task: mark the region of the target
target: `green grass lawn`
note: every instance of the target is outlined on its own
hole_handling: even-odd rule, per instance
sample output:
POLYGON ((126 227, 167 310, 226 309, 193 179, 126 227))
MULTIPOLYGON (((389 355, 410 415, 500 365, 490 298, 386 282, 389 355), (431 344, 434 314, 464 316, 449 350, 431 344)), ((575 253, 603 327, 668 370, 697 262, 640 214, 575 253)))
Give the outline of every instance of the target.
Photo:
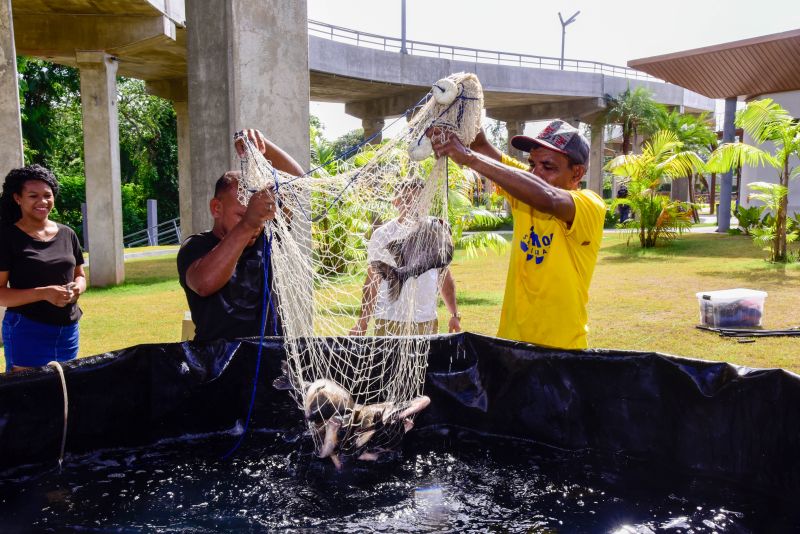
MULTIPOLYGON (((695 293, 699 291, 742 287, 768 291, 764 328, 782 328, 800 325, 797 303, 800 299, 800 265, 781 266, 768 264, 762 259, 764 255, 747 237, 710 234, 687 234, 670 246, 646 251, 627 246, 625 234, 605 235, 590 293, 590 327, 589 342, 591 347, 654 351, 712 360, 720 360, 753 367, 781 367, 800 373, 800 338, 762 338, 746 344, 695 329, 699 316, 695 293)), ((84 316, 81 322, 81 356, 97 354, 141 343, 175 342, 179 340, 183 315, 188 308, 177 278, 175 259, 173 255, 126 261, 126 285, 114 288, 89 290, 81 299, 84 316)), ((498 325, 508 261, 507 256, 492 255, 469 258, 459 251, 453 263, 463 327, 469 331, 494 335, 498 325)), ((336 313, 356 313, 361 277, 352 277, 344 287, 349 294, 337 307, 336 313)), ((440 305, 440 329, 447 329, 447 313, 440 305)), ((343 331, 351 327, 352 319, 341 318, 343 331)))

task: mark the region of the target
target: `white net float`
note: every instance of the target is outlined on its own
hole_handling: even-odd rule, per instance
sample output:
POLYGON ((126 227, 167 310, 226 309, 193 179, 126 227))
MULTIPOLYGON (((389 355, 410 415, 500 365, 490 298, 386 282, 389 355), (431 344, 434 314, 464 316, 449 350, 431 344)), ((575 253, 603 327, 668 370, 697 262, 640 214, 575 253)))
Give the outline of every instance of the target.
POLYGON ((417 142, 413 143, 409 146, 409 157, 414 161, 419 162, 425 160, 433 154, 433 150, 431 141, 429 137, 423 135, 417 142))
POLYGON ((437 81, 432 87, 432 94, 437 104, 446 106, 451 104, 455 100, 458 95, 458 86, 451 78, 444 78, 437 81))

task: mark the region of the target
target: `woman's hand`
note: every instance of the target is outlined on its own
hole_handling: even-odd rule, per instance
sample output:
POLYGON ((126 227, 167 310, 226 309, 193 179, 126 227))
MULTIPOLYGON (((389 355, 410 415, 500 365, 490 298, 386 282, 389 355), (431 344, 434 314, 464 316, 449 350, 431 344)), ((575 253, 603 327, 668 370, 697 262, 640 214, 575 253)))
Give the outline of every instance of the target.
POLYGON ((64 307, 72 303, 73 295, 73 289, 67 286, 55 285, 47 286, 40 288, 41 291, 45 300, 58 307, 64 307))
POLYGON ((76 282, 70 282, 65 286, 71 293, 71 297, 69 303, 70 304, 76 303, 81 294, 81 292, 76 282))

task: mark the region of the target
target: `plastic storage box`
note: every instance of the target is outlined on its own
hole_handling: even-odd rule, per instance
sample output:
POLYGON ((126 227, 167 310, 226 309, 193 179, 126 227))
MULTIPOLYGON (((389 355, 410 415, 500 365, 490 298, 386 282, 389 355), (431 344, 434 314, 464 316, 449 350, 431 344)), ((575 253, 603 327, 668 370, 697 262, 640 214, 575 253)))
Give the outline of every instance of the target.
POLYGON ((740 288, 726 290, 700 292, 696 293, 699 302, 700 312, 700 322, 702 326, 729 328, 752 328, 761 326, 764 313, 764 305, 767 292, 740 288))

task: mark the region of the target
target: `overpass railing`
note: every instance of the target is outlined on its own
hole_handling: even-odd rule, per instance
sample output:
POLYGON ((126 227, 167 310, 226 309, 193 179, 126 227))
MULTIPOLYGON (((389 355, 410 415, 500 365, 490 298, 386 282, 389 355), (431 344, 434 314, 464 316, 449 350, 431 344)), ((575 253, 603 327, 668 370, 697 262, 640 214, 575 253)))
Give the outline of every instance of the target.
POLYGON ((123 243, 125 248, 162 245, 173 245, 181 243, 180 221, 179 217, 171 220, 164 221, 153 227, 140 230, 127 235, 123 236, 123 243))
MULTIPOLYGON (((597 62, 569 59, 564 59, 563 70, 560 58, 530 55, 453 46, 419 41, 405 40, 406 50, 408 54, 460 61, 495 64, 509 66, 594 73, 631 79, 659 81, 656 78, 634 69, 597 62)), ((309 34, 335 41, 358 46, 392 52, 400 53, 402 48, 402 39, 368 33, 320 22, 308 19, 309 34)))

